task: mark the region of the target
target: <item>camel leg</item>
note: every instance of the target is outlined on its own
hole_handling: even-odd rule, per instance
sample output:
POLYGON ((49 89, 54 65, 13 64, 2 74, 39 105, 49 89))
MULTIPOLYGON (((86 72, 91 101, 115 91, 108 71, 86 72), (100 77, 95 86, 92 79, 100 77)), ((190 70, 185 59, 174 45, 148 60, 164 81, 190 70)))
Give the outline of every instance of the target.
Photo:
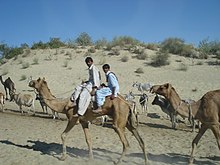
POLYGON ((73 127, 73 125, 74 127, 76 123, 78 119, 79 118, 73 118, 69 120, 65 130, 64 131, 61 136, 63 147, 63 151, 62 155, 60 159, 63 160, 65 160, 67 155, 66 154, 66 138, 68 133, 73 127))
POLYGON ((6 94, 6 100, 8 100, 8 94, 7 89, 8 88, 4 87, 6 94))
POLYGON ((192 145, 191 156, 190 154, 189 164, 193 164, 194 156, 196 148, 197 145, 199 141, 208 128, 206 125, 202 124, 202 126, 195 138, 193 140, 192 145))
POLYGON ((118 134, 121 141, 123 145, 123 150, 121 155, 118 161, 116 162, 115 163, 115 164, 119 164, 122 160, 122 159, 125 155, 127 151, 129 146, 128 142, 126 138, 124 129, 117 126, 117 124, 113 124, 113 127, 117 134, 118 134))
POLYGON ((211 129, 217 141, 218 147, 220 151, 220 134, 219 125, 213 125, 211 129))
POLYGON ((93 159, 93 156, 92 143, 91 137, 89 131, 89 123, 87 122, 81 122, 81 123, 84 133, 87 145, 88 145, 89 151, 89 159, 93 159))
POLYGON ((129 125, 126 126, 128 130, 132 133, 137 140, 144 154, 145 164, 146 165, 147 165, 147 161, 148 161, 146 154, 145 146, 144 142, 140 136, 137 130, 138 129, 136 129, 129 125))

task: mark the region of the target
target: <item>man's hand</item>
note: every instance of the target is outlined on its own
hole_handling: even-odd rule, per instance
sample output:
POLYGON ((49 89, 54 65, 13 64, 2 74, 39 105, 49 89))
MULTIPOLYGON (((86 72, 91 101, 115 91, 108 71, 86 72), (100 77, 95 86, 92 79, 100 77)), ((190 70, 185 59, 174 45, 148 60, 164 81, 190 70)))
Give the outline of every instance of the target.
POLYGON ((113 95, 111 95, 110 98, 112 100, 116 97, 113 95))

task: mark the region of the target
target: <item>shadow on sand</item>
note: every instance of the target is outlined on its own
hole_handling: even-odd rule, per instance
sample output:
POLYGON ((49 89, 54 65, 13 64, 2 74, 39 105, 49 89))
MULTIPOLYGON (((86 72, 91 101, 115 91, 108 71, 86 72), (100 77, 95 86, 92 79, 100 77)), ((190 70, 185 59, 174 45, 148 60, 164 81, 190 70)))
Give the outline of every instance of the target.
MULTIPOLYGON (((57 143, 48 143, 37 140, 37 141, 28 140, 27 142, 31 144, 25 145, 16 144, 10 141, 6 140, 0 140, 0 143, 14 146, 40 152, 43 155, 47 155, 52 156, 58 159, 60 159, 60 158, 62 151, 62 145, 57 143)), ((187 164, 187 163, 189 159, 189 155, 178 154, 174 153, 159 154, 159 155, 148 153, 148 158, 152 164, 153 162, 171 164, 175 165, 178 164, 182 165, 183 164, 187 164)), ((109 150, 98 148, 94 148, 93 150, 95 159, 99 159, 111 162, 112 161, 112 155, 119 157, 121 153, 115 152, 113 152, 109 150)), ((86 159, 88 158, 88 150, 76 148, 77 147, 67 147, 67 150, 68 156, 78 158, 78 157, 86 159)), ((216 161, 216 163, 220 161, 220 157, 214 156, 212 157, 200 157, 199 160, 197 159, 194 160, 194 164, 198 164, 198 165, 202 164, 217 165, 212 161, 216 161)), ((130 158, 128 159, 136 158, 140 158, 144 161, 143 155, 140 151, 139 153, 128 153, 125 157, 123 162, 127 162, 138 165, 141 162, 136 162, 131 160, 127 161, 128 156, 130 158)))

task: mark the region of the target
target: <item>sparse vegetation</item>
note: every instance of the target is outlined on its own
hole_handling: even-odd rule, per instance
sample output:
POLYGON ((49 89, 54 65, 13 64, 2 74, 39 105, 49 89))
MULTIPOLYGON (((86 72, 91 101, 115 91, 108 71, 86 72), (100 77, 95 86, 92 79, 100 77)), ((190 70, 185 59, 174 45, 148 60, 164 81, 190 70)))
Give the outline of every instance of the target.
POLYGON ((68 67, 68 61, 64 61, 64 63, 63 67, 68 67))
POLYGON ((169 61, 167 60, 169 60, 169 56, 168 52, 164 52, 160 51, 156 53, 156 56, 152 57, 152 60, 151 65, 155 67, 161 67, 159 66, 169 65, 169 61))
POLYGON ((127 62, 129 59, 129 57, 125 55, 121 58, 122 63, 123 62, 127 62))
POLYGON ((27 79, 26 75, 21 75, 20 81, 26 80, 27 79))
POLYGON ((188 69, 187 65, 183 63, 180 63, 179 66, 178 70, 183 71, 187 71, 188 69))
POLYGON ((137 68, 135 72, 135 73, 139 73, 140 74, 144 73, 143 68, 137 68))
POLYGON ((75 43, 79 46, 89 46, 93 44, 92 41, 91 37, 89 36, 90 35, 85 32, 84 32, 82 33, 76 38, 75 43))
POLYGON ((33 61, 32 65, 36 65, 39 64, 39 59, 38 58, 34 58, 33 61))
POLYGON ((28 67, 30 66, 29 62, 23 62, 22 65, 22 69, 30 68, 28 67))

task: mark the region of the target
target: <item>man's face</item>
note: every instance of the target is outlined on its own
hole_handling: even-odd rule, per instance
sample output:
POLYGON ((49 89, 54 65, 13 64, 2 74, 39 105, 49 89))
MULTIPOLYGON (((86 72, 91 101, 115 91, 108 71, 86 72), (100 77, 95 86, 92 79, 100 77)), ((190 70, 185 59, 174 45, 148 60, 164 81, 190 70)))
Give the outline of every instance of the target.
POLYGON ((106 74, 109 70, 108 68, 103 68, 103 70, 106 74))
POLYGON ((89 68, 93 63, 92 61, 91 61, 89 61, 86 63, 89 68))

